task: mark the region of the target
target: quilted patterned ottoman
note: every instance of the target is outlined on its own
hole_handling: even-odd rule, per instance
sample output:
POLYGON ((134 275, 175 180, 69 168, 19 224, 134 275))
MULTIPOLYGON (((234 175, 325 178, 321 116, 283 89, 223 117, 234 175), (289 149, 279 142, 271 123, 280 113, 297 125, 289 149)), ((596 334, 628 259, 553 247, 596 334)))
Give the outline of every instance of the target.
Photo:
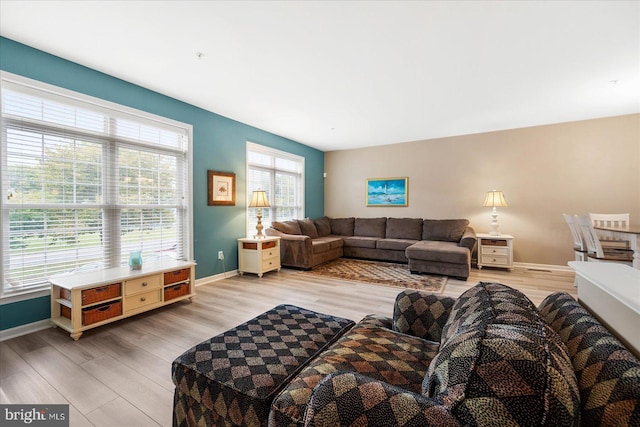
POLYGON ((172 365, 172 378, 175 385, 173 426, 266 426, 271 404, 274 397, 312 358, 334 342, 354 325, 354 321, 318 313, 291 305, 279 305, 249 321, 193 347, 177 358, 172 365))

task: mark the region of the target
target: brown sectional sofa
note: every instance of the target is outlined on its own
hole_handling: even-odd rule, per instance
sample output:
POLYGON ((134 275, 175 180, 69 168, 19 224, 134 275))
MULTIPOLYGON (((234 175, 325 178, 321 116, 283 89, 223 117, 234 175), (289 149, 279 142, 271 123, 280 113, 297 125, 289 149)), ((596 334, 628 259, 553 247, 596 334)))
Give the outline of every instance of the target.
POLYGON ((469 276, 471 255, 476 243, 475 232, 467 219, 446 219, 442 220, 413 218, 334 218, 325 217, 315 220, 310 219, 275 222, 266 231, 267 235, 281 237, 281 265, 289 267, 307 269, 343 256, 348 257, 408 263, 411 272, 447 275, 465 279, 469 276))

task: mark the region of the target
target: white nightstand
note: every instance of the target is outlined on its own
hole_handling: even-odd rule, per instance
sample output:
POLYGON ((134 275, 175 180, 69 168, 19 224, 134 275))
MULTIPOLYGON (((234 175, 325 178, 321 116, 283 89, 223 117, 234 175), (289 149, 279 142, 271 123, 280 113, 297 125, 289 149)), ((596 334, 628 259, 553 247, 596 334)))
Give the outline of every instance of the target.
POLYGON ((514 237, 508 234, 494 235, 479 233, 477 234, 478 242, 478 261, 477 259, 478 270, 485 266, 498 267, 512 269, 513 265, 513 245, 514 237))
POLYGON ((241 275, 246 272, 256 274, 261 278, 265 272, 275 270, 280 271, 281 266, 280 259, 280 237, 274 237, 271 236, 259 239, 253 238, 242 238, 238 239, 238 246, 239 274, 241 275))

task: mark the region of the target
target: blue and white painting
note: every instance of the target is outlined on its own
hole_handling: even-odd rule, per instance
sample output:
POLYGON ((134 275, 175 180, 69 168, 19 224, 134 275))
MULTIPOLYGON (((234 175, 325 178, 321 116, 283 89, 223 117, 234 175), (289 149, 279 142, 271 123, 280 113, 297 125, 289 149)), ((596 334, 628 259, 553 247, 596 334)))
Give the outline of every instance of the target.
POLYGON ((408 178, 393 178, 367 179, 367 187, 366 206, 408 206, 408 178))

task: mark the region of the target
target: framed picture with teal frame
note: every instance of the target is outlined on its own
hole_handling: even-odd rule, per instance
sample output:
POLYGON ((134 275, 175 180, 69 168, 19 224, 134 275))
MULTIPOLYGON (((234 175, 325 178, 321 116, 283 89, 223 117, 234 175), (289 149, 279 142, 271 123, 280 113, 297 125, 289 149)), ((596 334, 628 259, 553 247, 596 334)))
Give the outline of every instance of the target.
POLYGON ((404 207, 408 206, 408 177, 401 177, 397 178, 370 178, 366 180, 366 207, 404 207))

